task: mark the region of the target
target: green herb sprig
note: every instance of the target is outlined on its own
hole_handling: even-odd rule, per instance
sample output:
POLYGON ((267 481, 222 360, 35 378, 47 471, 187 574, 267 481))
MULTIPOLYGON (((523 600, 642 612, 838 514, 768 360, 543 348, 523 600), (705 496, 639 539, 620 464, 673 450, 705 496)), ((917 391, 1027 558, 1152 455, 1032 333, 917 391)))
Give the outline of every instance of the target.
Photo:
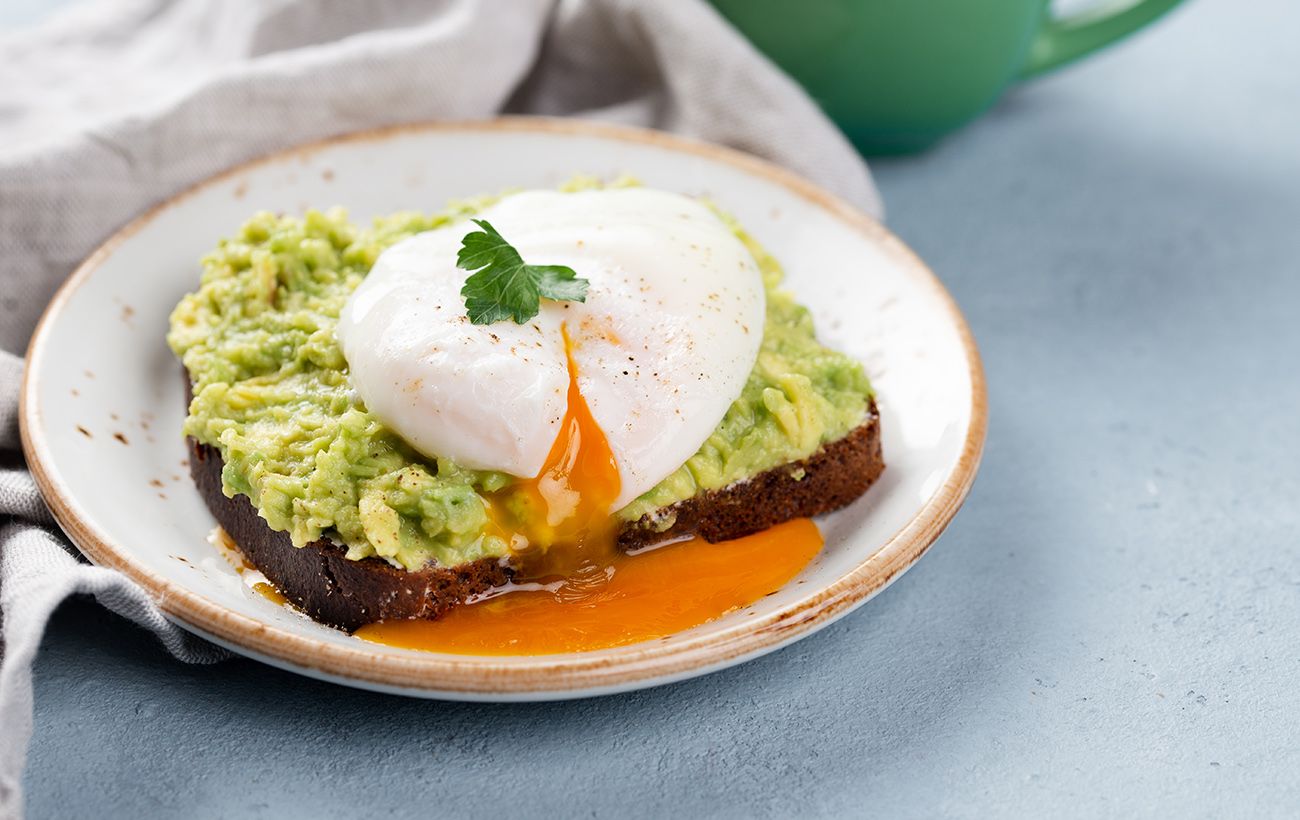
POLYGON ((573 269, 562 265, 531 265, 524 262, 516 249, 486 220, 472 219, 482 229, 465 235, 457 259, 457 267, 474 273, 468 277, 460 293, 464 297, 468 317, 473 324, 484 325, 510 319, 519 324, 525 324, 539 313, 541 298, 563 301, 585 302, 589 281, 578 277, 573 269))

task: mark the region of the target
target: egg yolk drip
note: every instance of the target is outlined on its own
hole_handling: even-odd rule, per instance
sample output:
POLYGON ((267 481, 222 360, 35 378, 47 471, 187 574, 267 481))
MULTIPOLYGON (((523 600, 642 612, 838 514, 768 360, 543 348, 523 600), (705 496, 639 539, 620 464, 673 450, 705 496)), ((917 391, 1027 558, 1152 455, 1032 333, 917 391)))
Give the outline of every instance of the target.
POLYGON ((524 655, 588 651, 664 637, 715 619, 780 589, 816 555, 824 542, 810 519, 797 519, 750 536, 714 545, 694 537, 632 555, 617 550, 618 523, 611 508, 621 489, 617 464, 605 435, 595 421, 581 393, 569 335, 564 332, 569 374, 568 410, 539 476, 516 484, 488 501, 492 532, 514 544, 515 582, 434 620, 387 621, 363 626, 355 634, 365 640, 400 647, 455 654, 524 655))
POLYGON ((491 527, 509 542, 523 546, 513 555, 519 579, 538 580, 549 577, 581 579, 604 570, 616 553, 617 523, 610 513, 622 487, 617 464, 604 432, 600 429, 579 389, 577 367, 573 357, 573 342, 563 328, 569 378, 566 414, 539 476, 517 483, 489 502, 491 527))

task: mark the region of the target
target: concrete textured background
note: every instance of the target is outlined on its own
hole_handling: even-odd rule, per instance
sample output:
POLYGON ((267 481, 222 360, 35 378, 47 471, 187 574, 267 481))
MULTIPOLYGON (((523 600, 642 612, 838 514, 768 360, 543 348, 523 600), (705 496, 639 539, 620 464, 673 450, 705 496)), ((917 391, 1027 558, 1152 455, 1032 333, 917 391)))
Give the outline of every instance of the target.
POLYGON ((1015 90, 980 122, 925 155, 874 163, 895 229, 931 263, 961 303, 981 344, 990 384, 991 430, 982 474, 965 508, 932 552, 898 583, 846 620, 780 653, 703 679, 636 694, 552 705, 456 705, 368 694, 302 679, 246 660, 199 670, 173 662, 145 635, 85 601, 65 605, 53 623, 37 666, 37 719, 27 782, 31 817, 399 815, 403 816, 1085 816, 1253 816, 1294 814, 1300 807, 1300 414, 1300 49, 1300 6, 1290 0, 1197 0, 1151 32, 1080 66, 1015 90))

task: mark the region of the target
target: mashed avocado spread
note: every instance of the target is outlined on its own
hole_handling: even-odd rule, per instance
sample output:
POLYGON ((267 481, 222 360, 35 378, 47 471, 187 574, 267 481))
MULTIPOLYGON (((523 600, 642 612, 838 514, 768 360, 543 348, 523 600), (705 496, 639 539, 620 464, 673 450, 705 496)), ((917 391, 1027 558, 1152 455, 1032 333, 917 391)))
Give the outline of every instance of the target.
MULTIPOLYGON (((221 452, 225 494, 246 494, 272 529, 288 532, 297 546, 326 536, 344 544, 350 559, 378 556, 410 570, 434 560, 445 567, 510 553, 505 540, 489 533, 485 495, 508 492, 514 479, 504 474, 463 469, 447 459, 430 459, 416 452, 368 412, 349 386, 347 365, 333 333, 342 306, 384 250, 404 238, 466 218, 492 202, 493 198, 456 203, 438 214, 400 213, 376 219, 368 229, 351 224, 342 210, 310 211, 302 218, 259 213, 204 259, 200 289, 184 297, 172 314, 168 342, 189 371, 194 394, 183 432, 221 452)), ((780 265, 733 221, 723 217, 756 258, 767 292, 767 313, 761 349, 747 384, 712 435, 682 467, 616 514, 632 521, 708 489, 717 489, 813 454, 821 445, 842 437, 862 421, 871 388, 858 362, 818 344, 809 313, 780 288, 780 265)))

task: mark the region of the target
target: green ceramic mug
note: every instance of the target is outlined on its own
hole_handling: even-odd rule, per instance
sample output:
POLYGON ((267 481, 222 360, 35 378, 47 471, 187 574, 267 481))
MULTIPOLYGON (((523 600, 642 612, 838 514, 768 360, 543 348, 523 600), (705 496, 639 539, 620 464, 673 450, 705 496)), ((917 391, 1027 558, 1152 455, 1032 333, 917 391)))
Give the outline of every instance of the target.
POLYGON ((1053 16, 1047 0, 730 0, 713 0, 716 7, 762 50, 805 86, 863 153, 894 153, 922 149, 987 109, 1011 83, 1066 64, 1134 32, 1176 5, 1181 0, 1134 0, 1066 17, 1053 16))

